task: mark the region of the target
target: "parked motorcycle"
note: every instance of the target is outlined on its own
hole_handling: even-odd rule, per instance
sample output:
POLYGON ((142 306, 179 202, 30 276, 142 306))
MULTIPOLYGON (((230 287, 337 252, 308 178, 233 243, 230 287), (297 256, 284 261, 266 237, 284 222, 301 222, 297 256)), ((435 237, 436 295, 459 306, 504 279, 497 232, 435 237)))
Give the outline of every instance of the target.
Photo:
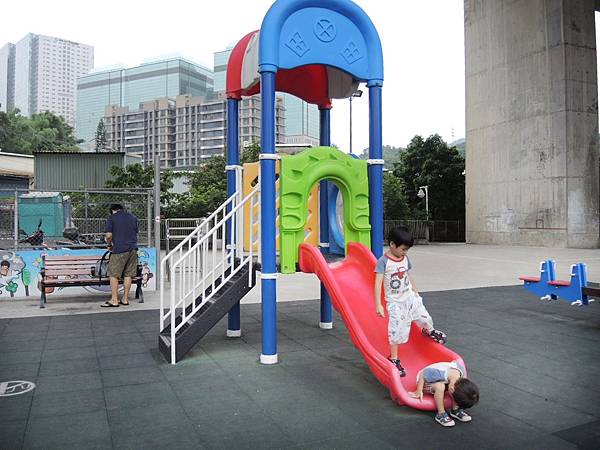
POLYGON ((42 219, 40 219, 37 228, 33 233, 29 235, 23 230, 19 228, 19 234, 20 236, 19 243, 27 243, 35 247, 46 247, 46 244, 44 242, 44 232, 41 227, 42 227, 42 219))
POLYGON ((103 235, 101 236, 97 234, 81 234, 77 227, 68 227, 63 230, 63 237, 69 240, 69 242, 61 241, 57 241, 57 245, 67 246, 88 247, 105 247, 106 243, 103 235))

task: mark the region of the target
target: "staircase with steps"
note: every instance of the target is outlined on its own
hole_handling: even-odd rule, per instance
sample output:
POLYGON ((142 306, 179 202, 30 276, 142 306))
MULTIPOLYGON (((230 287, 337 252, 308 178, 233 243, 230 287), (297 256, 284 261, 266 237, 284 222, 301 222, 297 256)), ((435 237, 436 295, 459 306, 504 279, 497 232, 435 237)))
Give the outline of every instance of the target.
MULTIPOLYGON (((223 318, 225 314, 243 298, 256 284, 256 270, 253 265, 250 269, 246 265, 225 283, 221 289, 198 309, 196 313, 190 316, 186 323, 176 332, 175 337, 177 344, 174 361, 171 361, 171 327, 169 323, 159 334, 159 349, 168 362, 179 362, 187 352, 223 318)), ((186 307, 186 315, 190 314, 193 307, 201 303, 203 297, 209 297, 212 292, 212 286, 207 288, 203 296, 199 296, 194 302, 186 307)), ((175 317, 176 326, 182 322, 182 315, 180 311, 175 317)), ((230 269, 225 272, 225 277, 229 277, 230 269)))
POLYGON ((160 351, 168 362, 174 364, 182 359, 206 333, 256 285, 256 272, 261 263, 254 260, 260 245, 248 245, 249 251, 244 251, 244 213, 250 226, 249 242, 259 244, 260 240, 253 233, 259 219, 258 208, 260 192, 258 185, 247 197, 242 198, 241 184, 235 193, 229 198, 161 261, 160 300, 160 333, 158 338, 160 351))

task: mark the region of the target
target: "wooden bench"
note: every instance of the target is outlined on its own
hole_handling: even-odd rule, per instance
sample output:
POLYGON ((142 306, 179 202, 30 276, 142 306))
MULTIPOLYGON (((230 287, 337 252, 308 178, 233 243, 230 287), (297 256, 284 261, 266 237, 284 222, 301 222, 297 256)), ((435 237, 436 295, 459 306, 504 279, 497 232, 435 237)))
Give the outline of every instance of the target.
MULTIPOLYGON (((95 256, 42 256, 43 266, 41 269, 41 274, 40 289, 41 293, 40 302, 40 308, 45 308, 47 289, 52 289, 48 293, 52 292, 55 287, 77 287, 110 285, 110 281, 108 277, 104 277, 100 278, 92 276, 92 269, 101 258, 100 254, 95 256)), ((141 265, 138 263, 137 275, 132 278, 132 283, 137 285, 135 294, 135 298, 139 298, 140 303, 144 302, 142 287, 141 265)), ((123 279, 119 279, 119 284, 123 284, 123 279)))

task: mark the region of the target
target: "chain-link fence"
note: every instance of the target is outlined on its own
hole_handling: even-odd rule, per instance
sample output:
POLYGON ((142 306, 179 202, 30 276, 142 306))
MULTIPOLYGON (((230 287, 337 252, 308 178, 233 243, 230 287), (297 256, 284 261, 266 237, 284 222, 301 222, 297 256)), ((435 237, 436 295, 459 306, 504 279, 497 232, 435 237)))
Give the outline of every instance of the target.
MULTIPOLYGON (((0 191, 0 241, 15 241, 15 211, 16 207, 15 202, 15 192, 13 191, 4 192, 0 191)), ((1 244, 0 247, 4 247, 1 244)))
POLYGON ((465 242, 465 225, 463 221, 435 221, 413 220, 386 220, 384 223, 384 239, 387 243, 387 238, 391 229, 400 226, 406 227, 416 240, 427 240, 433 242, 465 242))
POLYGON ((49 192, 30 189, 26 191, 22 190, 0 191, 0 248, 30 248, 39 246, 80 248, 87 247, 102 247, 106 245, 104 240, 106 220, 110 213, 110 205, 117 203, 122 205, 124 209, 137 217, 139 226, 138 241, 141 245, 153 246, 153 194, 151 190, 88 190, 49 192))

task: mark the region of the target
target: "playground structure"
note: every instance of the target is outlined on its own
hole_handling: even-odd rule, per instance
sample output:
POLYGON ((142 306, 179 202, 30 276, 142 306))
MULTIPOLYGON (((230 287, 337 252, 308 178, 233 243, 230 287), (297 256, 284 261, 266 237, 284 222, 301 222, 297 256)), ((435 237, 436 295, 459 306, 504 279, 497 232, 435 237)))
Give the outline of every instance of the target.
POLYGON ((392 398, 398 403, 425 410, 435 410, 433 398, 413 399, 407 393, 415 388, 415 374, 425 365, 438 361, 462 360, 459 355, 425 337, 413 326, 409 343, 400 346, 399 354, 409 375, 401 379, 397 369, 388 359, 387 321, 375 314, 373 288, 375 262, 383 253, 382 110, 383 58, 378 34, 370 19, 357 5, 348 0, 278 0, 269 9, 259 30, 245 35, 232 50, 227 69, 227 163, 228 199, 163 259, 159 348, 167 360, 175 364, 224 314, 228 313, 227 337, 241 337, 240 300, 255 284, 256 272, 260 271, 262 314, 261 364, 278 363, 277 340, 276 292, 278 273, 293 273, 299 270, 317 275, 321 281, 320 329, 332 328, 332 304, 344 319, 353 343, 362 354, 376 378, 389 389, 392 398), (292 156, 280 155, 275 152, 274 111, 275 91, 287 92, 320 107, 320 146, 292 156), (330 114, 332 98, 348 98, 358 89, 359 83, 366 83, 369 93, 369 160, 359 160, 330 146, 330 114), (239 103, 242 97, 260 93, 262 99, 260 172, 258 183, 243 186, 243 168, 240 164, 238 121, 239 103), (343 215, 344 243, 339 233, 335 236, 338 252, 345 251, 345 260, 329 264, 324 257, 330 250, 332 227, 329 222, 337 218, 337 189, 343 198, 343 215), (306 242, 309 211, 309 195, 319 185, 318 202, 319 248, 306 242), (169 302, 164 297, 166 277, 171 281, 169 302), (276 179, 277 162, 279 166, 279 202, 277 206, 276 179), (279 268, 277 262, 277 235, 279 239, 279 268))
POLYGON ((556 279, 556 265, 554 260, 545 260, 540 263, 540 276, 522 276, 518 278, 523 281, 525 289, 540 297, 541 300, 552 300, 561 299, 569 302, 573 306, 586 306, 594 300, 590 298, 591 296, 600 297, 600 286, 590 284, 587 279, 587 267, 585 263, 581 263, 573 264, 570 269, 570 281, 556 279))

